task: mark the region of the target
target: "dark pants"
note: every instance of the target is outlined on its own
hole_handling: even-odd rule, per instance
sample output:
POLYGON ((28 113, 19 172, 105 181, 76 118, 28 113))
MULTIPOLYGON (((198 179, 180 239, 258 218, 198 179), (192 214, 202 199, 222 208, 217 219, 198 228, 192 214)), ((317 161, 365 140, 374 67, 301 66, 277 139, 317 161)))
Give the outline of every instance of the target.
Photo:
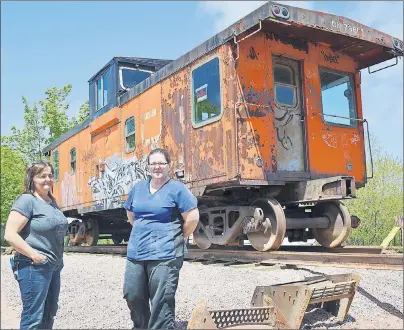
POLYGON ((175 329, 175 295, 177 288, 180 270, 183 264, 183 256, 175 259, 160 261, 138 261, 127 260, 125 274, 123 293, 129 307, 134 328, 148 329, 175 329))
POLYGON ((21 315, 20 329, 52 329, 54 320, 58 307, 58 301, 60 290, 60 273, 64 264, 58 266, 54 265, 48 261, 42 264, 33 264, 30 259, 22 255, 17 254, 14 258, 13 272, 15 277, 18 281, 20 290, 23 307, 21 315))

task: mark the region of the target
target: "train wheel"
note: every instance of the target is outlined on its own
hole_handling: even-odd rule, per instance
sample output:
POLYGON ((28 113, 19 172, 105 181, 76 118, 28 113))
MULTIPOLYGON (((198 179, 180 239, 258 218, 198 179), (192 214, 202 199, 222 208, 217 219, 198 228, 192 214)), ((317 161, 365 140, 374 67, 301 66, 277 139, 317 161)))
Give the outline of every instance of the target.
POLYGON ((86 231, 85 242, 90 246, 94 246, 97 244, 99 236, 99 228, 97 220, 93 219, 90 219, 86 221, 87 233, 86 231))
POLYGON ((196 228, 193 233, 193 240, 200 249, 208 249, 212 246, 212 242, 209 239, 205 232, 207 226, 209 225, 209 221, 207 216, 203 214, 201 214, 200 220, 196 228))
POLYGON ((124 237, 122 236, 124 235, 118 234, 112 234, 112 240, 114 244, 114 245, 118 245, 122 243, 124 237))
POLYGON ((256 250, 261 251, 275 250, 279 248, 283 241, 286 231, 286 220, 284 212, 279 202, 272 198, 260 199, 253 201, 252 206, 256 206, 261 208, 264 213, 264 219, 268 218, 270 221, 270 226, 265 230, 263 227, 260 231, 247 233, 247 236, 251 244, 256 250))
POLYGON ((342 244, 348 237, 351 230, 351 220, 349 212, 346 206, 342 202, 338 201, 330 201, 328 202, 322 202, 317 204, 313 210, 314 216, 324 216, 329 218, 330 222, 330 226, 327 228, 314 228, 312 229, 314 237, 318 243, 325 247, 333 248, 338 246, 342 244))
POLYGON ((69 224, 69 232, 68 237, 65 241, 65 244, 67 244, 67 246, 77 246, 81 245, 85 237, 84 234, 85 234, 85 230, 84 223, 76 220, 69 224))

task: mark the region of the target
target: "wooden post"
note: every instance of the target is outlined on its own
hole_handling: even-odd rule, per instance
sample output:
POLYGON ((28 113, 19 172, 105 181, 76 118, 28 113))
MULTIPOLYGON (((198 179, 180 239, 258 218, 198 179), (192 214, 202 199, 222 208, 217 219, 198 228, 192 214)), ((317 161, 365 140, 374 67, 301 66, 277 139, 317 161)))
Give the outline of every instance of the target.
POLYGON ((396 219, 395 225, 387 236, 383 241, 381 245, 385 250, 391 242, 395 237, 397 234, 397 233, 401 231, 401 235, 402 247, 404 242, 403 227, 403 221, 404 217, 402 216, 397 216, 396 219))
POLYGON ((404 230, 403 226, 404 220, 404 216, 397 216, 396 219, 396 226, 399 227, 400 227, 401 231, 401 236, 402 246, 404 249, 404 230))

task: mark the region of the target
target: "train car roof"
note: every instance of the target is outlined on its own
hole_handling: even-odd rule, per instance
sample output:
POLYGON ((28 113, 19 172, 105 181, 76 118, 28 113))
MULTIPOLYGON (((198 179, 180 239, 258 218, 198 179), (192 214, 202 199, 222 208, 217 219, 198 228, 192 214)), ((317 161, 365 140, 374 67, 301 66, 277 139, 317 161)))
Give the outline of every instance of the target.
POLYGON ((286 36, 305 40, 310 42, 321 43, 330 47, 335 51, 343 52, 352 57, 357 61, 360 69, 374 65, 398 56, 403 56, 403 41, 350 19, 340 16, 276 3, 269 1, 260 7, 181 57, 167 65, 144 81, 134 87, 121 97, 120 106, 152 86, 211 51, 230 40, 260 24, 262 32, 274 32, 286 36), (287 19, 274 15, 275 7, 286 8, 288 12, 287 19))
MULTIPOLYGON (((350 19, 340 16, 291 6, 269 1, 192 50, 174 61, 125 57, 114 57, 104 68, 112 61, 119 59, 131 61, 145 61, 142 63, 157 63, 163 66, 151 76, 129 90, 119 98, 119 107, 149 88, 193 62, 207 53, 247 31, 255 27, 259 28, 264 32, 274 32, 285 37, 286 42, 293 42, 297 39, 327 45, 334 51, 344 53, 353 58, 357 61, 359 70, 399 56, 403 56, 403 42, 389 35, 350 19), (282 8, 287 10, 287 15, 282 16, 282 8)), ((49 151, 65 140, 89 125, 90 121, 86 120, 46 147, 43 152, 49 151)))
POLYGON ((136 57, 113 57, 110 61, 89 79, 88 82, 92 81, 101 72, 112 63, 126 63, 145 67, 149 67, 154 68, 154 72, 159 70, 166 65, 174 61, 173 60, 159 59, 146 58, 136 57))

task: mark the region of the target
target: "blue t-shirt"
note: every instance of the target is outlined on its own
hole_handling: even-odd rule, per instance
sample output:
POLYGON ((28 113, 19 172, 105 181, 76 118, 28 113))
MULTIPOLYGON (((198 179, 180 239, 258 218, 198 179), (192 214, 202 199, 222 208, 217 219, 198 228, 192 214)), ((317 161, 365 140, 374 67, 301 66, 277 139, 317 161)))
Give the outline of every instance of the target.
POLYGON ((134 213, 135 219, 128 244, 127 253, 128 258, 136 261, 149 260, 163 260, 175 258, 184 255, 184 250, 183 220, 181 213, 188 211, 197 207, 197 199, 183 183, 175 180, 171 179, 152 195, 149 187, 150 179, 139 181, 135 186, 134 186, 123 206, 125 209, 134 213))

